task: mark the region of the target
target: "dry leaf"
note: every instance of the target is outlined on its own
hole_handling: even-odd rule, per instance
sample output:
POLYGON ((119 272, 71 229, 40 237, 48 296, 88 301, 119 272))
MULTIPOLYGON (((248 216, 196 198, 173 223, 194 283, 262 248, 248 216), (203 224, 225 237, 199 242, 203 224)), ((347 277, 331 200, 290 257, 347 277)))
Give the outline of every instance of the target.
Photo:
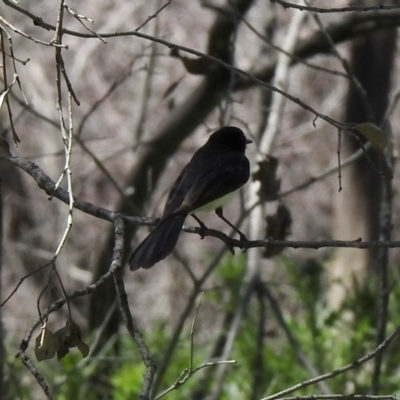
POLYGON ((40 361, 53 358, 58 350, 60 345, 60 342, 57 336, 44 325, 40 334, 36 337, 35 348, 35 356, 40 363, 40 361))
MULTIPOLYGON (((289 235, 292 223, 291 213, 288 207, 282 203, 280 203, 274 215, 267 216, 266 218, 267 224, 266 237, 270 239, 279 240, 286 240, 288 235, 289 235)), ((281 253, 285 248, 283 247, 268 246, 264 249, 263 256, 269 258, 277 255, 281 253)))
POLYGON ((83 342, 79 325, 75 323, 72 319, 69 319, 64 327, 56 331, 54 335, 59 339, 60 345, 57 351, 57 356, 58 360, 62 359, 66 355, 69 353, 69 348, 77 347, 81 353, 83 357, 87 356, 89 352, 89 348, 87 344, 83 342))
POLYGON ((253 179, 260 181, 260 189, 258 193, 261 200, 266 201, 273 201, 277 199, 280 188, 280 180, 276 178, 276 174, 279 162, 277 158, 270 156, 265 160, 258 162, 258 169, 253 175, 253 179))

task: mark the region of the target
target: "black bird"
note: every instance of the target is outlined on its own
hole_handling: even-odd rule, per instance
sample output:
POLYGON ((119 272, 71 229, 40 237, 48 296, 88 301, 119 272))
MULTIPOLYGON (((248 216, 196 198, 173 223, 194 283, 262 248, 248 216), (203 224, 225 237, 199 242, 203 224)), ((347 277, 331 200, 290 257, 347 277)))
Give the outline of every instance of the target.
POLYGON ((248 181, 250 172, 250 165, 245 153, 246 145, 253 142, 248 140, 241 129, 228 126, 215 131, 204 145, 196 151, 189 163, 185 166, 173 185, 167 199, 162 217, 154 229, 135 250, 130 257, 129 261, 130 269, 135 270, 142 268, 147 269, 166 257, 172 252, 178 240, 185 219, 189 213, 199 222, 204 229, 204 225, 194 214, 195 212, 216 210, 216 214, 238 232, 242 240, 245 236, 223 217, 222 206, 227 203, 240 188, 248 181))

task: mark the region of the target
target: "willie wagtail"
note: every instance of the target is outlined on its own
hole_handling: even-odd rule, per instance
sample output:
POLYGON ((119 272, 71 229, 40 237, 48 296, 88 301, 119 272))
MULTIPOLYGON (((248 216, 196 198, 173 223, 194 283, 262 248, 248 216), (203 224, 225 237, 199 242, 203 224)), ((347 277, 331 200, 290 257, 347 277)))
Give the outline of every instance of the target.
POLYGON ((241 129, 227 126, 215 131, 204 145, 196 151, 189 163, 185 166, 173 185, 167 199, 162 217, 153 230, 134 251, 130 257, 129 264, 131 270, 142 268, 147 269, 166 257, 172 252, 178 240, 185 219, 189 213, 204 227, 202 223, 194 214, 195 212, 216 210, 217 215, 239 233, 242 239, 244 235, 225 219, 222 212, 222 206, 227 203, 240 188, 248 181, 250 173, 250 165, 245 153, 246 145, 253 142, 246 137, 241 129))

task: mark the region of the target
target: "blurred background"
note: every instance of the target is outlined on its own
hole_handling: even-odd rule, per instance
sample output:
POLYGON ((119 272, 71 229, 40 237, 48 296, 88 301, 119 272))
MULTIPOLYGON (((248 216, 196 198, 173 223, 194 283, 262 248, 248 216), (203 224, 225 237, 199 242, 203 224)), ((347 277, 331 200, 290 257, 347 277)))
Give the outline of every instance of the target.
MULTIPOLYGON (((71 0, 64 9, 62 43, 68 47, 61 50, 66 74, 80 105, 72 100, 73 135, 71 165, 74 196, 97 206, 135 216, 159 217, 172 182, 194 152, 216 128, 226 125, 239 126, 254 142, 246 151, 255 174, 237 198, 224 208, 225 215, 252 239, 300 240, 309 242, 339 240, 388 241, 399 237, 397 146, 399 118, 398 99, 400 1, 379 1, 389 9, 378 9, 377 1, 357 0, 347 9, 328 12, 301 11, 270 1, 253 0, 169 1, 154 0, 82 2, 71 0), (380 128, 388 146, 370 146, 364 136, 337 129, 368 122, 380 128), (189 52, 185 48, 221 60, 225 65, 189 52), (270 91, 271 84, 290 96, 270 91), (245 73, 226 68, 227 63, 245 73), (343 167, 338 171, 338 151, 343 167), (259 197, 260 185, 267 193, 259 197), (262 204, 248 212, 254 203, 262 204)), ((297 383, 331 371, 371 352, 397 325, 399 318, 399 249, 324 247, 318 249, 270 247, 232 255, 226 245, 215 238, 183 233, 173 254, 150 270, 131 273, 125 265, 130 252, 149 232, 150 227, 126 222, 124 277, 131 312, 158 367, 152 390, 152 399, 174 384, 193 356, 193 368, 215 362, 192 375, 180 388, 164 396, 175 399, 261 399, 297 383), (236 364, 219 363, 235 359, 236 364)), ((4 158, 0 160, 2 227, 0 302, 24 279, 9 301, 1 307, 2 343, 0 398, 5 399, 40 399, 46 397, 22 362, 14 357, 26 332, 52 302, 63 296, 60 281, 67 293, 89 286, 109 270, 114 242, 113 224, 75 209, 72 229, 56 262, 57 278, 46 265, 51 261, 67 226, 68 206, 45 193, 29 175, 4 158)), ((0 25, 3 33, 1 90, 13 81, 13 57, 23 92, 15 83, 7 97, 20 143, 15 147, 6 104, 1 109, 0 131, 13 154, 36 163, 55 182, 65 167, 65 154, 57 107, 57 94, 61 94, 65 120, 68 126, 68 89, 64 78, 57 90, 54 38, 60 3, 47 0, 2 1, 0 25)), ((92 293, 70 301, 72 315, 91 351, 86 359, 74 348, 63 360, 35 361, 33 338, 27 351, 57 399, 138 399, 145 369, 135 344, 121 321, 113 280, 109 280, 92 293)), ((398 390, 399 346, 395 339, 388 351, 372 361, 335 378, 295 393, 299 395, 339 393, 391 394, 398 390)), ((48 326, 54 331, 64 326, 69 313, 65 306, 49 316, 48 326)), ((292 4, 320 9, 349 7, 349 2, 338 0, 332 5, 318 0, 292 4)), ((201 217, 208 227, 231 233, 213 213, 201 217)), ((189 217, 186 226, 198 226, 189 217)), ((60 186, 68 189, 65 177, 60 186)))

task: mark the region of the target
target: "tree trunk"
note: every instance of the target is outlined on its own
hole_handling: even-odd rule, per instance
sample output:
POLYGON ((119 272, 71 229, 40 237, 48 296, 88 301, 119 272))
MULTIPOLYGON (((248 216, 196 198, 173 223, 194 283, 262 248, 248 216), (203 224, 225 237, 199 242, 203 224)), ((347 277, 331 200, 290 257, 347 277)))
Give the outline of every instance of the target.
MULTIPOLYGON (((380 126, 388 105, 394 54, 396 42, 396 29, 374 33, 365 37, 357 39, 352 46, 351 61, 351 69, 365 90, 372 115, 368 110, 359 92, 354 85, 350 84, 345 107, 345 122, 353 123, 372 122, 380 126)), ((333 230, 334 239, 347 240, 361 238, 365 240, 378 240, 379 212, 379 202, 381 197, 382 177, 378 172, 381 168, 380 155, 372 149, 367 152, 369 157, 364 156, 356 162, 342 171, 343 192, 338 193, 335 206, 335 220, 333 230)), ((331 264, 328 269, 331 281, 335 282, 328 294, 328 301, 334 306, 339 306, 343 300, 347 290, 351 289, 354 280, 363 280, 371 267, 376 249, 368 250, 342 248, 336 251, 331 264)), ((343 142, 342 160, 360 148, 360 142, 345 135, 343 142)))

